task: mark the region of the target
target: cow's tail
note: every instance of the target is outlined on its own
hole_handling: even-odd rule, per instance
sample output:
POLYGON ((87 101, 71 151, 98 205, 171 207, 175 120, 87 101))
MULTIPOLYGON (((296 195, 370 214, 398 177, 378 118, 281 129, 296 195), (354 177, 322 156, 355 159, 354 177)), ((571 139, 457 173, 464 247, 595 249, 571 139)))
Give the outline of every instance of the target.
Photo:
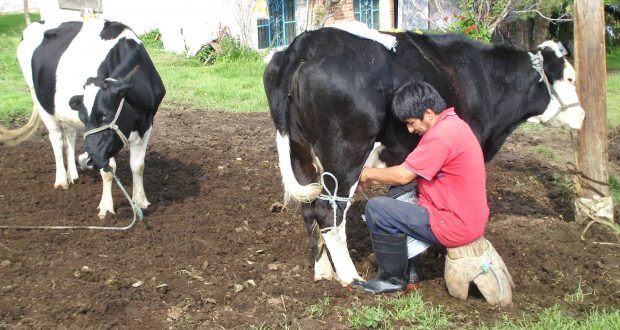
POLYGON ((0 144, 13 145, 17 145, 29 139, 36 131, 38 127, 40 122, 40 118, 38 110, 34 107, 31 114, 29 121, 23 126, 16 129, 8 129, 0 126, 0 144))
MULTIPOLYGON (((279 165, 285 192, 284 197, 284 205, 287 205, 290 200, 293 199, 300 202, 309 203, 315 200, 321 193, 323 189, 322 185, 319 183, 311 183, 307 185, 300 184, 296 178, 293 171, 291 159, 291 152, 289 136, 278 131, 276 133, 276 141, 279 160, 279 165)), ((322 172, 322 167, 317 157, 313 157, 314 166, 318 173, 322 172)))

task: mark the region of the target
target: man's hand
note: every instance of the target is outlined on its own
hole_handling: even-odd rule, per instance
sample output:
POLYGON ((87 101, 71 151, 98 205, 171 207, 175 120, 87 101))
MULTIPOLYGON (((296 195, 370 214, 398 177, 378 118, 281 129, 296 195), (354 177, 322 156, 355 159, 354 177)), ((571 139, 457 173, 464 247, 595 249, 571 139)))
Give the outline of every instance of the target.
POLYGON ((366 173, 367 167, 364 167, 360 173, 359 182, 356 188, 356 192, 362 192, 368 186, 367 177, 366 173))

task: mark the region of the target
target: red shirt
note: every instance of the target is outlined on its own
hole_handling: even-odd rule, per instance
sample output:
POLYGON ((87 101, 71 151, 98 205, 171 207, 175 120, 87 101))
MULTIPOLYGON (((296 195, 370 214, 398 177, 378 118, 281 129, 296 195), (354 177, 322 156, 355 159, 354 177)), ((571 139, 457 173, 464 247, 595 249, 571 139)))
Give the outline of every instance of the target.
POLYGON ((407 168, 418 175, 417 180, 419 195, 419 203, 429 211, 430 225, 433 232, 439 241, 446 247, 456 247, 471 243, 483 235, 489 214, 486 193, 486 179, 484 159, 479 143, 469 126, 455 114, 453 107, 445 110, 438 116, 436 124, 423 135, 418 145, 408 156, 403 164, 407 168))

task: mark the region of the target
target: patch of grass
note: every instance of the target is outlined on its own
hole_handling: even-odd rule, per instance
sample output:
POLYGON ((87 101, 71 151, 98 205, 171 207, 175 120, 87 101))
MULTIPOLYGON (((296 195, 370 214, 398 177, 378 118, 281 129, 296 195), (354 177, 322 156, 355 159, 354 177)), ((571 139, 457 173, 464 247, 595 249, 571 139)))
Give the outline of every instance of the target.
POLYGON ((268 106, 262 81, 262 75, 266 65, 261 61, 242 59, 234 61, 222 61, 210 66, 204 66, 199 61, 188 59, 181 55, 165 52, 158 49, 148 48, 147 50, 164 82, 167 92, 163 102, 163 107, 174 108, 181 105, 194 109, 222 110, 244 112, 268 112, 268 106))
POLYGON ((332 300, 332 298, 330 297, 326 297, 320 300, 319 299, 319 303, 309 306, 305 309, 305 315, 313 319, 319 319, 323 317, 326 313, 326 309, 330 304, 332 300))
POLYGON ((554 159, 556 158, 555 154, 553 150, 547 147, 541 146, 535 146, 529 148, 529 152, 531 153, 540 155, 548 159, 554 159))
MULTIPOLYGON (((29 114, 32 108, 32 102, 26 82, 24 80, 16 55, 17 46, 21 40, 21 32, 25 27, 25 22, 23 14, 18 14, 14 15, 0 15, 0 91, 0 122, 7 122, 11 117, 18 116, 25 116, 29 114)), ((32 21, 38 21, 40 18, 38 14, 31 14, 32 21)))
POLYGON ((611 195, 613 199, 614 205, 619 205, 620 203, 620 181, 619 181, 617 176, 616 176, 612 174, 609 177, 610 191, 610 195, 611 195))
POLYGON ((539 313, 532 313, 524 314, 522 318, 516 321, 504 319, 491 327, 483 326, 477 328, 481 330, 486 329, 534 329, 538 330, 553 329, 569 329, 573 330, 600 329, 620 329, 620 312, 616 310, 610 312, 608 311, 595 309, 585 314, 583 319, 578 320, 564 312, 558 304, 539 313))
POLYGON ((620 70, 620 47, 616 47, 606 54, 606 60, 607 70, 620 70))
POLYGON ((608 126, 613 128, 620 125, 620 72, 612 72, 607 74, 607 114, 608 126))
POLYGON ((356 329, 363 328, 391 328, 397 325, 405 325, 412 328, 419 329, 438 329, 447 328, 451 325, 450 316, 440 307, 431 307, 423 301, 421 296, 417 293, 379 300, 381 301, 375 306, 355 306, 347 310, 348 314, 349 326, 356 329))

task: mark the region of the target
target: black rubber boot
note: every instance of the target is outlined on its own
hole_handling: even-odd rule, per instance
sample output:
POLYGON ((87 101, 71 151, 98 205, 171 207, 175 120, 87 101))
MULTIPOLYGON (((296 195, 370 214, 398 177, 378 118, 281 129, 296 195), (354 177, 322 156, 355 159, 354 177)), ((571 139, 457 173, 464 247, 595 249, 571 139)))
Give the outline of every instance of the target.
POLYGON ((414 290, 419 288, 420 284, 420 279, 418 273, 417 274, 415 263, 416 265, 416 257, 414 257, 408 260, 408 268, 405 277, 406 285, 406 289, 409 290, 414 290))
POLYGON ((355 287, 360 287, 369 293, 377 294, 394 292, 405 289, 405 274, 407 270, 408 263, 407 254, 407 235, 391 235, 371 233, 373 247, 378 267, 376 277, 366 282, 356 281, 351 285, 355 287))

